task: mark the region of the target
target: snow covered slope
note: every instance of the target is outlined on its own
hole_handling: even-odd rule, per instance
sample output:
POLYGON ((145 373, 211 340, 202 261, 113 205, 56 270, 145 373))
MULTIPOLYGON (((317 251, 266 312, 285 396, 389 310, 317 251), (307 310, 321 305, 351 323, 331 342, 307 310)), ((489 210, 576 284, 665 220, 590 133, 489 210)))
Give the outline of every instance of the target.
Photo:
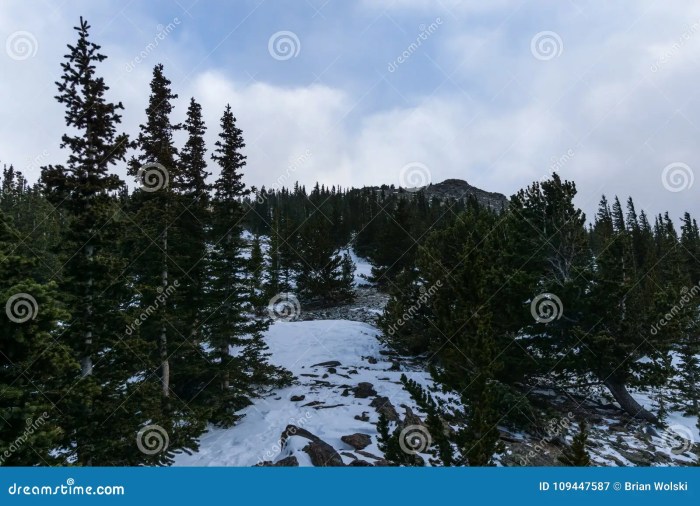
MULTIPOLYGON (((300 448, 306 443, 294 436, 283 449, 280 443, 281 434, 289 424, 308 430, 338 451, 346 465, 356 458, 372 462, 373 458, 353 453, 353 447, 342 441, 341 437, 358 433, 369 435, 372 442, 363 450, 381 458, 382 454, 377 447, 376 432, 377 410, 369 404, 378 396, 388 397, 402 418, 405 410, 399 406, 404 404, 417 411, 407 392, 402 387, 399 381, 402 371, 389 369, 394 365, 382 353, 383 347, 377 339, 378 329, 365 323, 343 320, 325 320, 321 321, 275 322, 266 333, 266 340, 272 353, 271 361, 288 369, 299 379, 298 384, 274 392, 244 410, 245 417, 234 427, 227 429, 212 428, 202 437, 200 451, 192 455, 177 455, 175 465, 188 466, 251 466, 264 461, 277 461, 293 454, 301 465, 311 465, 309 458, 300 448), (366 392, 353 390, 361 383, 370 383, 375 393, 363 398, 366 392)), ((433 383, 426 371, 404 371, 407 376, 427 386, 433 383)))

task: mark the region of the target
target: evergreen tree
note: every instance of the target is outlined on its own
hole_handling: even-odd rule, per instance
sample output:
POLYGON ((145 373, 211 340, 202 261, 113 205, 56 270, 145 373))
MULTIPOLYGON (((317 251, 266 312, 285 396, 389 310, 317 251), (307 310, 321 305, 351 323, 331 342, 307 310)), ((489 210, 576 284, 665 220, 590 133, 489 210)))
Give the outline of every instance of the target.
POLYGON ((220 174, 214 185, 212 229, 212 248, 210 266, 209 308, 206 320, 209 343, 211 347, 212 376, 206 397, 212 409, 212 421, 225 426, 234 424, 240 416, 235 413, 252 402, 251 398, 257 395, 261 386, 282 383, 289 379, 285 373, 267 362, 266 346, 261 337, 269 322, 265 317, 260 315, 258 293, 262 286, 251 287, 251 279, 258 275, 259 266, 245 259, 244 252, 247 247, 242 236, 242 221, 245 213, 240 199, 250 193, 242 180, 246 159, 242 152, 245 145, 242 132, 236 125, 236 119, 228 105, 221 119, 221 129, 212 158, 220 167, 220 174), (251 265, 256 271, 251 272, 251 265))
POLYGON ((579 426, 579 432, 573 437, 573 441, 571 445, 563 450, 562 454, 559 458, 560 462, 567 466, 584 467, 590 466, 591 463, 590 456, 586 448, 587 446, 588 433, 586 423, 582 420, 579 426))
MULTIPOLYGON (((170 119, 173 108, 172 101, 178 97, 171 91, 170 82, 164 74, 162 64, 154 66, 145 123, 141 125, 137 142, 138 154, 130 161, 129 172, 141 186, 133 193, 131 201, 133 227, 131 272, 135 286, 139 292, 138 303, 141 314, 149 315, 138 328, 141 336, 151 344, 155 352, 146 358, 150 370, 148 382, 157 379, 160 392, 160 409, 154 419, 168 434, 171 448, 197 449, 197 436, 204 430, 205 421, 187 394, 199 390, 191 385, 191 376, 183 371, 174 372, 171 365, 185 362, 185 357, 192 356, 193 342, 193 321, 183 321, 177 302, 179 288, 190 285, 188 274, 191 265, 183 262, 191 253, 185 249, 189 244, 178 241, 183 221, 182 201, 178 189, 188 196, 197 184, 196 178, 201 168, 196 157, 201 155, 194 144, 189 145, 190 164, 188 176, 184 174, 173 139, 174 133, 181 129, 181 125, 172 123, 170 119), (177 377, 181 384, 175 384, 172 379, 177 377)), ((164 462, 168 462, 172 456, 166 454, 156 456, 164 462)), ((190 126, 195 132, 200 125, 194 126, 193 117, 190 126)))
POLYGON ((65 120, 70 133, 63 134, 61 147, 69 151, 67 165, 42 167, 42 184, 47 197, 65 215, 66 231, 60 243, 60 255, 63 268, 60 274, 60 296, 72 318, 62 323, 61 341, 71 348, 72 356, 82 364, 71 388, 66 390, 59 407, 63 415, 64 457, 81 465, 140 463, 145 459, 133 443, 140 421, 148 421, 152 415, 149 391, 128 380, 134 376, 134 350, 142 351, 143 347, 137 336, 124 336, 127 325, 125 310, 132 295, 128 282, 122 275, 126 263, 119 255, 123 224, 116 197, 124 183, 108 170, 123 160, 129 144, 127 135, 117 132, 122 104, 108 102, 105 97, 108 88, 103 79, 95 74, 97 65, 105 60, 99 46, 89 40, 89 24, 81 18, 77 31, 78 43, 69 46, 58 87, 57 101, 66 107, 65 120), (103 429, 109 423, 110 431, 103 429))
POLYGON ((54 451, 66 444, 63 415, 57 406, 79 372, 79 365, 73 356, 73 351, 61 339, 60 323, 70 319, 57 301, 56 283, 41 284, 31 278, 34 262, 16 254, 18 232, 14 230, 8 217, 0 209, 0 299, 5 309, 0 315, 0 415, 4 426, 0 434, 0 465, 48 465, 61 463, 54 451))

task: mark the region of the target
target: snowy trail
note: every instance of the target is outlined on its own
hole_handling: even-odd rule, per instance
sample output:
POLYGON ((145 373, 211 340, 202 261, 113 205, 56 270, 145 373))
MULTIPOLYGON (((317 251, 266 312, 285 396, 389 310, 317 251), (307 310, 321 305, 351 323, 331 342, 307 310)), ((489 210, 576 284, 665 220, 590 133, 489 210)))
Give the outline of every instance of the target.
MULTIPOLYGON (((234 427, 227 429, 211 428, 201 439, 200 451, 192 455, 181 454, 176 457, 175 466, 250 466, 262 461, 276 461, 289 454, 280 454, 279 438, 287 425, 292 424, 308 430, 335 448, 347 464, 354 459, 342 453, 352 452, 353 448, 340 440, 341 436, 359 433, 370 435, 373 442, 363 450, 381 457, 382 453, 377 448, 376 431, 377 411, 369 405, 374 397, 356 398, 352 389, 362 382, 371 383, 378 396, 388 397, 400 415, 404 414, 402 403, 418 411, 399 381, 402 372, 425 386, 432 385, 429 373, 422 371, 390 371, 392 364, 381 352, 384 346, 377 340, 379 331, 371 325, 347 320, 318 320, 297 322, 277 322, 270 327, 265 336, 271 352, 271 361, 288 369, 298 378, 298 384, 274 391, 243 411, 245 417, 234 427), (336 366, 316 365, 331 361, 341 362, 336 366), (305 396, 301 401, 291 401, 291 396, 305 396), (366 421, 358 420, 364 412, 367 417, 366 421)), ((312 465, 303 452, 294 451, 300 465, 312 465)))

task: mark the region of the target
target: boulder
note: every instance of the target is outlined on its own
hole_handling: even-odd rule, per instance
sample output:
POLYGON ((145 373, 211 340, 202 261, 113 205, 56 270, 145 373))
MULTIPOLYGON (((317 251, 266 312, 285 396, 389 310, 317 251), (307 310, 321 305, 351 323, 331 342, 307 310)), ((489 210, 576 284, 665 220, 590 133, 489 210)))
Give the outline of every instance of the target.
POLYGON ((312 365, 311 367, 337 367, 341 365, 341 362, 337 361, 326 361, 328 362, 324 362, 312 365))
POLYGON ((317 436, 305 429, 294 425, 288 425, 280 438, 281 443, 284 445, 289 437, 296 436, 304 438, 311 442, 301 449, 309 456, 311 461, 314 466, 319 467, 344 466, 342 459, 335 449, 327 443, 323 441, 317 436))
POLYGON ((346 435, 341 437, 341 440, 352 447, 356 450, 362 450, 371 444, 371 438, 369 435, 358 433, 354 433, 356 434, 346 435))
POLYGON ((349 464, 349 466, 356 467, 373 467, 373 465, 368 462, 363 460, 358 459, 353 461, 349 464))
POLYGON ((294 395, 290 397, 290 400, 294 402, 301 401, 305 400, 305 395, 294 395))
POLYGON ((378 393, 374 389, 372 384, 368 382, 360 382, 353 390, 356 398, 367 398, 376 395, 378 393))
POLYGON ((371 401, 370 406, 375 408, 379 414, 383 414, 388 421, 399 421, 399 416, 395 408, 390 401, 388 397, 383 397, 379 396, 381 397, 377 397, 371 401))
POLYGON ((312 441, 301 450, 308 454, 313 465, 317 467, 339 467, 344 466, 342 459, 335 449, 325 442, 319 439, 312 441))

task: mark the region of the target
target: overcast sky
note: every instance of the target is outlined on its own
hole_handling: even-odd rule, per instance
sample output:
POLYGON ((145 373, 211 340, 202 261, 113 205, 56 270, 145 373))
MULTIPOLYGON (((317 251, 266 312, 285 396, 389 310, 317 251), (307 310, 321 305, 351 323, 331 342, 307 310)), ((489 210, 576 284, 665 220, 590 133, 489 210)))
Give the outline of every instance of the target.
POLYGON ((82 14, 92 24, 92 38, 109 58, 97 69, 111 87, 110 99, 125 103, 124 129, 134 136, 144 116, 152 67, 160 61, 179 96, 173 120, 182 120, 191 95, 203 104, 211 147, 224 105, 230 102, 247 142, 247 183, 256 186, 319 182, 338 185, 395 184, 461 178, 482 189, 509 194, 555 170, 579 186, 578 204, 591 216, 602 193, 634 197, 638 207, 652 214, 667 210, 677 219, 685 209, 699 215, 700 170, 700 2, 631 1, 383 0, 216 1, 212 0, 133 1, 71 1, 3 0, 0 4, 0 35, 5 51, 0 54, 0 162, 13 164, 34 181, 42 165, 63 162, 67 154, 58 148, 63 128, 63 109, 53 98, 65 45, 76 40, 72 28, 82 14))

